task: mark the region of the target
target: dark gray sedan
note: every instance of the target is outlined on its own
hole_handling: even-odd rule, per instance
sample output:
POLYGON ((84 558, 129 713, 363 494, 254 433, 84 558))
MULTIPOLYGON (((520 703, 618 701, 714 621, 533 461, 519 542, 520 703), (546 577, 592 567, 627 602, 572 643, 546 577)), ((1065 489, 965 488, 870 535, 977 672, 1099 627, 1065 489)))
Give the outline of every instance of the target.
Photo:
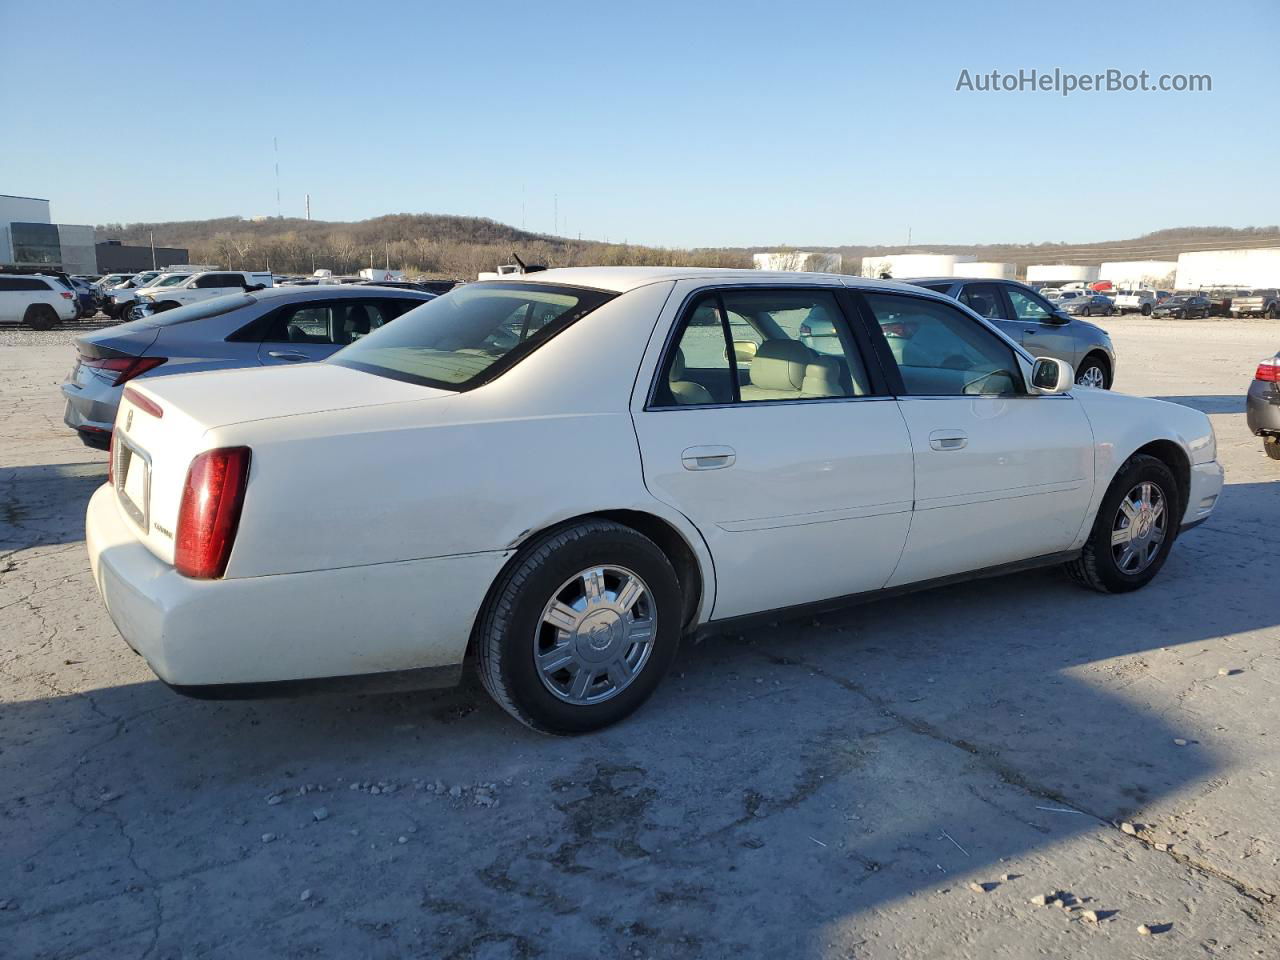
POLYGON ((137 378, 262 365, 293 364, 320 360, 435 296, 426 292, 370 286, 336 286, 284 287, 221 296, 77 337, 77 360, 62 390, 66 400, 64 420, 88 446, 106 448, 125 383, 137 378))

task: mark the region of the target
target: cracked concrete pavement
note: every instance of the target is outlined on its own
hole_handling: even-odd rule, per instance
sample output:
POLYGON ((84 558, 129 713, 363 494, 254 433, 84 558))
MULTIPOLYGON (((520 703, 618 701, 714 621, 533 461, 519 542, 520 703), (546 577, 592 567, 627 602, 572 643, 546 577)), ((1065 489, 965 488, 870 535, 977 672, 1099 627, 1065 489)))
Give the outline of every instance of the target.
POLYGON ((0 332, 0 957, 696 957, 934 958, 1280 956, 1280 805, 1276 801, 1280 617, 1276 579, 1280 470, 1245 431, 1242 396, 1256 361, 1280 345, 1280 326, 1263 322, 1166 322, 1112 317, 1122 389, 1194 405, 1213 416, 1229 486, 1212 523, 1182 538, 1157 582, 1138 594, 1110 598, 1082 591, 1053 571, 1002 577, 688 644, 653 701, 632 720, 593 737, 542 738, 516 725, 471 685, 445 693, 233 703, 187 701, 164 688, 116 635, 91 583, 82 541, 84 504, 105 473, 105 455, 82 447, 63 427, 57 386, 71 363, 70 332, 0 332), (1031 897, 1060 891, 1080 900, 1077 909, 1030 905, 1031 897))

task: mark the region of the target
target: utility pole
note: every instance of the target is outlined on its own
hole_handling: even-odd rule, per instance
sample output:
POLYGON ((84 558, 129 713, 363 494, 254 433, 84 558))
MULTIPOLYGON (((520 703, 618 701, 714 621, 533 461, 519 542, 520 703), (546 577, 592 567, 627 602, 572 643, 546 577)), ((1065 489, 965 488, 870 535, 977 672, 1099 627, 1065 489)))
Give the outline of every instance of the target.
POLYGON ((279 219, 282 215, 279 176, 278 147, 278 138, 273 136, 274 169, 277 205, 277 216, 279 219))
POLYGON ((385 269, 389 272, 389 241, 384 239, 384 244, 386 260, 385 269))
POLYGON ((157 269, 156 255, 154 239, 154 231, 149 231, 152 262, 152 270, 157 269))
POLYGON ((310 195, 308 192, 305 196, 305 217, 307 221, 311 221, 311 200, 310 195))

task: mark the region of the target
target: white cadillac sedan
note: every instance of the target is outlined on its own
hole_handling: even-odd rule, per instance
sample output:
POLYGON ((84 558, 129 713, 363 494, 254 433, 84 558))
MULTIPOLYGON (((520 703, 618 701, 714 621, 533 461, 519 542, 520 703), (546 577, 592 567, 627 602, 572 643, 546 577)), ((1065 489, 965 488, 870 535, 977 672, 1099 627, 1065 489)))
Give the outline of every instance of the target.
POLYGON ((655 690, 684 635, 750 617, 821 608, 995 572, 1061 563, 1080 583, 1111 594, 1141 588, 1158 573, 1179 533, 1209 517, 1224 484, 1211 425, 1200 411, 1075 385, 1068 363, 1032 357, 960 303, 915 286, 837 276, 678 268, 578 268, 470 284, 417 308, 318 364, 185 375, 130 384, 116 420, 109 480, 90 501, 86 536, 95 579, 117 628, 164 682, 195 697, 243 697, 315 689, 413 688, 453 684, 471 661, 495 700, 525 724, 552 733, 586 732, 628 716, 655 690), (802 329, 817 321, 837 331, 820 352, 802 343, 802 329))

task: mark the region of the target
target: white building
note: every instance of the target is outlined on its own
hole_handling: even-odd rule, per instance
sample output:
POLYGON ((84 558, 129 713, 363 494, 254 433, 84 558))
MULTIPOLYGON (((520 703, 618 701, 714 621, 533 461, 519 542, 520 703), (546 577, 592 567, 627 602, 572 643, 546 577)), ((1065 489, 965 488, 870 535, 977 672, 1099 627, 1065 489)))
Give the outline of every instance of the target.
POLYGON ((1176 290, 1197 290, 1215 287, 1264 288, 1280 287, 1280 247, 1269 248, 1187 252, 1179 255, 1176 270, 1176 290))
POLYGON ((13 265, 35 269, 48 268, 74 274, 97 274, 97 263, 94 229, 89 225, 52 224, 49 201, 44 199, 0 194, 0 264, 13 265))
POLYGON ((792 251, 777 251, 779 252, 758 253, 753 255, 754 268, 760 270, 836 273, 840 271, 843 257, 839 254, 792 251))
POLYGON ((1027 283, 1033 285, 1047 285, 1056 286, 1069 283, 1090 283, 1099 279, 1099 266, 1091 265, 1042 264, 1028 266, 1026 276, 1027 283))
POLYGON ((976 262, 974 256, 939 254, 892 254, 873 257, 863 257, 861 265, 861 276, 869 278, 877 278, 887 273, 890 277, 900 279, 916 277, 956 276, 958 263, 964 266, 963 276, 970 265, 976 262))
POLYGON ((1118 289, 1172 290, 1174 286, 1174 277, 1177 266, 1177 261, 1145 260, 1101 263, 1097 279, 1109 281, 1118 289))

